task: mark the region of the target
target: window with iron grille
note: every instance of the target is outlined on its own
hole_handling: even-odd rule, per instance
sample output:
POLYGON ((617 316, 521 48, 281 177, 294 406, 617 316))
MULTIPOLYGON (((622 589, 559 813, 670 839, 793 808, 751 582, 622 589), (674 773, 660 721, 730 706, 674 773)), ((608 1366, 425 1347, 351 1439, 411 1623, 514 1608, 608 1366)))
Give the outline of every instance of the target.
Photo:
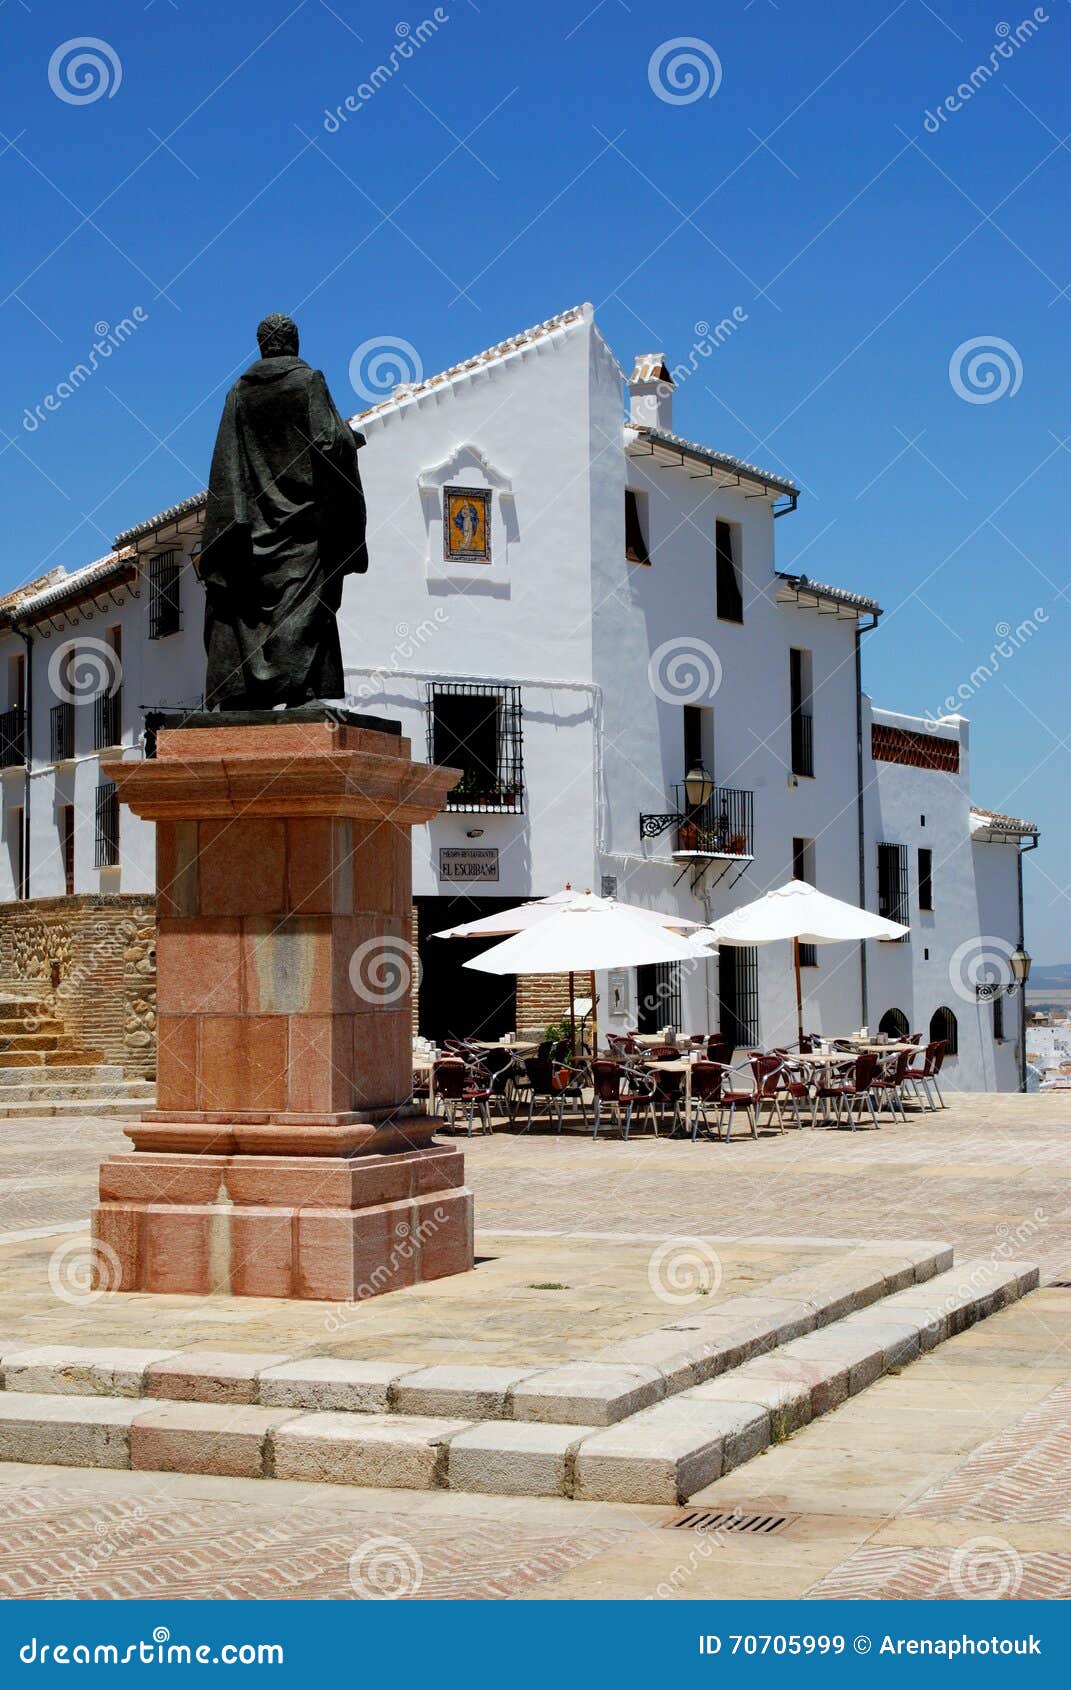
POLYGON ((101 782, 96 791, 95 800, 95 867, 115 866, 119 860, 119 805, 117 788, 114 782, 101 782))
POLYGON ((50 761, 56 763, 72 759, 74 755, 74 706, 72 701, 66 701, 52 707, 50 713, 50 761))
POLYGON ((180 555, 176 549, 154 555, 149 561, 148 602, 149 638, 155 640, 164 638, 181 630, 180 555))
POLYGON ((122 738, 122 721, 121 688, 117 686, 113 692, 100 692, 94 700, 94 749, 99 750, 119 745, 122 738))
POLYGON ((1004 999, 1002 991, 993 997, 993 1039, 998 1042, 1003 1041, 1005 1037, 1004 1018, 1004 999))
POLYGON ((880 1034, 884 1034, 895 1040, 905 1040, 909 1033, 909 1024, 907 1016, 898 1008, 894 1007, 886 1011, 880 1020, 878 1030, 880 1034))
POLYGON ((944 1041, 946 1045, 945 1055, 949 1057, 958 1055, 958 1021, 953 1011, 945 1006, 941 1006, 934 1012, 929 1025, 929 1042, 944 1041))
POLYGON ((428 757, 432 763, 461 769, 461 779, 447 799, 447 811, 523 813, 524 801, 520 687, 476 683, 429 683, 428 720, 428 757))
POLYGON ((759 1039, 758 954, 756 947, 722 944, 718 954, 718 977, 721 1035, 732 1042, 733 1049, 757 1047, 759 1039))
POLYGON ((902 845, 887 843, 878 843, 878 890, 879 912, 884 918, 906 925, 909 921, 907 873, 907 848, 902 845))
POLYGON ((682 1009, 680 965, 674 962, 638 966, 636 970, 637 1004, 637 1030, 643 1033, 658 1033, 666 1026, 680 1029, 682 1009))
POLYGON ((794 774, 809 777, 814 775, 812 685, 811 676, 812 663, 810 651, 800 648, 790 648, 790 739, 791 767, 794 774))

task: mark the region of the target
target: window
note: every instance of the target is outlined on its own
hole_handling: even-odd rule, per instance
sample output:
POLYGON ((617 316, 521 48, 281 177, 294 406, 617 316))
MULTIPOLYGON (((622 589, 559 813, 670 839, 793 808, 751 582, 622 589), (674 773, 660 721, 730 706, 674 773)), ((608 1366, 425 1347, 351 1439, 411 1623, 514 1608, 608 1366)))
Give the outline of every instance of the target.
POLYGON ((956 1016, 949 1008, 942 1006, 937 1009, 931 1018, 929 1026, 929 1042, 944 1041, 946 1045, 945 1055, 949 1057, 958 1055, 958 1024, 956 1016))
POLYGON ((739 623, 743 623, 743 602, 738 553, 739 548, 738 531, 733 524, 719 520, 715 524, 716 582, 717 615, 720 619, 739 623))
POLYGON ((106 639, 112 655, 107 674, 103 677, 105 684, 93 700, 94 720, 93 748, 98 751, 122 744, 122 632, 119 625, 107 630, 106 639))
POLYGON ((907 883, 907 851, 905 846, 881 842, 878 846, 878 893, 879 913, 887 919, 904 924, 908 924, 907 883))
POLYGON ((921 911, 933 911, 932 882, 932 850, 928 848, 919 848, 918 853, 918 906, 921 911))
POLYGON ((685 775, 699 764, 712 775, 714 763, 713 742, 713 709, 698 705, 683 705, 682 710, 683 748, 683 766, 685 775))
POLYGON ((70 701, 66 701, 52 707, 50 713, 50 759, 53 764, 70 760, 74 757, 74 704, 70 701))
POLYGON ((993 999, 993 1037, 995 1042, 1001 1042, 1005 1039, 1004 1020, 1004 997, 1001 991, 993 999))
POLYGON ((75 810, 73 805, 64 805, 60 812, 60 828, 63 858, 65 885, 65 895, 73 896, 75 888, 75 810))
POLYGON ((523 780, 520 688, 471 683, 432 683, 429 688, 429 761, 462 770, 461 779, 447 799, 446 810, 523 813, 523 780))
POLYGON ((718 953, 718 981, 720 1012, 720 1031, 723 1037, 731 1041, 734 1049, 755 1047, 759 1042, 758 964, 757 947, 722 945, 718 953))
POLYGON ((642 965, 636 968, 637 1006, 637 1030, 642 1033, 658 1033, 667 1025, 679 1030, 682 1016, 680 963, 669 963, 642 965))
POLYGON ((811 652, 800 648, 790 648, 790 713, 791 769, 796 776, 814 777, 813 747, 812 675, 811 652))
POLYGON ((0 768, 21 767, 25 762, 24 712, 20 705, 14 705, 0 715, 0 768))
MULTIPOLYGON (((792 840, 792 872, 793 878, 806 882, 811 885, 815 885, 814 856, 814 840, 796 837, 792 840)), ((799 946, 799 959, 801 967, 818 967, 817 945, 811 943, 801 942, 799 946)))
POLYGON ((149 640, 157 640, 167 637, 181 630, 180 555, 177 549, 155 554, 149 561, 148 602, 149 640))
POLYGON ((905 1040, 909 1033, 909 1023, 905 1014, 899 1008, 891 1008, 885 1012, 879 1023, 878 1032, 897 1040, 905 1040))
POLYGON ((96 791, 95 814, 95 867, 114 867, 119 861, 119 807, 117 787, 114 782, 106 781, 99 784, 96 791))
POLYGON ((650 564, 650 559, 646 537, 647 529, 647 496, 630 488, 625 488, 625 556, 628 561, 640 564, 650 564))

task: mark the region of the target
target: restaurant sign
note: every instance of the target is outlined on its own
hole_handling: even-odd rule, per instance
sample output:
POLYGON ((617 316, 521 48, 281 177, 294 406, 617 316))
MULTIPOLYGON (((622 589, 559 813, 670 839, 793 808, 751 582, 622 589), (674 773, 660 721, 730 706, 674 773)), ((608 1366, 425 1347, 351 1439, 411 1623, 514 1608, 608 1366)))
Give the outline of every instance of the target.
POLYGON ((499 852, 497 848, 439 847, 439 879, 443 881, 460 882, 499 882, 499 852))

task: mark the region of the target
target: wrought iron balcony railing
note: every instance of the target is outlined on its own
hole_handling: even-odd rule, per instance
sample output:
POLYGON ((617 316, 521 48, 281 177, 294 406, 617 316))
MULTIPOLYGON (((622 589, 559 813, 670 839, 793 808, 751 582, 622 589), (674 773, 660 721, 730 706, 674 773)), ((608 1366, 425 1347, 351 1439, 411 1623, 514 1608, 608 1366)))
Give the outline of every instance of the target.
POLYGON ((675 808, 669 812, 640 814, 641 839, 655 838, 670 830, 674 830, 673 856, 747 861, 753 856, 753 793, 748 790, 714 786, 707 802, 699 806, 689 805, 684 782, 673 787, 675 808))

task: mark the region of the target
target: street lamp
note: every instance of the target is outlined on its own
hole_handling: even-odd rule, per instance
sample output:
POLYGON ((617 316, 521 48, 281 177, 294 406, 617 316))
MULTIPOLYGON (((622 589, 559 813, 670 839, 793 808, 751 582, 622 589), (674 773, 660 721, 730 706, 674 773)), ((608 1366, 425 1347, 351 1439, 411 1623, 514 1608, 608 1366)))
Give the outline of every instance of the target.
POLYGON ((704 808, 710 801, 714 788, 713 780, 700 759, 696 760, 688 770, 684 780, 684 788, 689 809, 693 811, 704 808))
POLYGON ((1028 981, 1032 964, 1032 959, 1020 942, 1008 958, 1012 976, 1012 990, 1025 987, 1028 981))

